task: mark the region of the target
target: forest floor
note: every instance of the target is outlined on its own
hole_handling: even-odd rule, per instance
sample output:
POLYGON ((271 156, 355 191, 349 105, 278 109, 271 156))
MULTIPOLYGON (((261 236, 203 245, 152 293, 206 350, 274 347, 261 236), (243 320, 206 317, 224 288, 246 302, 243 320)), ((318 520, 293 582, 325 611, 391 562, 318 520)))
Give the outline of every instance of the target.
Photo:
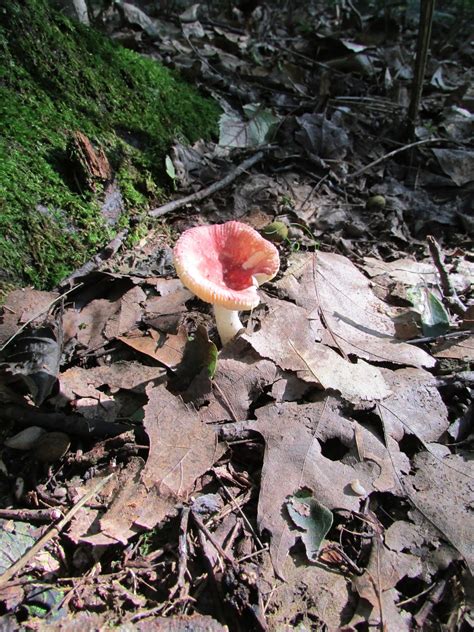
POLYGON ((125 228, 99 255, 52 290, 15 289, 5 297, 1 314, 0 596, 2 629, 73 630, 394 630, 472 630, 474 550, 472 439, 474 370, 473 296, 474 258, 472 249, 474 148, 473 49, 461 3, 436 12, 419 121, 412 133, 407 122, 419 16, 398 6, 387 12, 368 4, 361 13, 349 2, 320 9, 317 2, 240 3, 240 10, 197 4, 180 14, 124 4, 101 13, 99 24, 112 38, 175 69, 220 105, 219 140, 186 146, 177 138, 163 166, 170 180, 170 204, 148 210, 151 231, 132 249, 124 249, 125 228), (246 331, 221 349, 210 307, 185 289, 174 272, 172 248, 180 234, 189 227, 231 220, 248 223, 278 245, 281 272, 260 290, 261 305, 243 317, 246 331))

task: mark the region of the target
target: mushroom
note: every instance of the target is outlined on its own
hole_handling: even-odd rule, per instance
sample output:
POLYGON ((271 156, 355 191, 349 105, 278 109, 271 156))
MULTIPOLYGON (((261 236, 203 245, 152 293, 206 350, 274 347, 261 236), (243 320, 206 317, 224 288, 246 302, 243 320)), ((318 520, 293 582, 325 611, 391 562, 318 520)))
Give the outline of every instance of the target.
POLYGON ((189 229, 180 236, 174 249, 174 260, 177 273, 183 284, 202 300, 213 304, 217 329, 223 345, 233 339, 243 327, 237 312, 255 308, 260 301, 257 291, 259 285, 271 279, 277 274, 279 267, 279 256, 277 248, 248 225, 234 220, 223 224, 202 226, 189 229))

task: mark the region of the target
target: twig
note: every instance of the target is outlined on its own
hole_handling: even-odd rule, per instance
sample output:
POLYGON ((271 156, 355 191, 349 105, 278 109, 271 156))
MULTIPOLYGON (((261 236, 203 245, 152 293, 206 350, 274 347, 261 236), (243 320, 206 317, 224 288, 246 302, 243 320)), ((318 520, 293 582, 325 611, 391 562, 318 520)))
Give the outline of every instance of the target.
POLYGON ((25 567, 47 543, 60 533, 67 524, 89 500, 93 498, 107 483, 115 474, 110 474, 101 480, 72 507, 62 519, 43 536, 19 559, 0 576, 0 586, 9 581, 14 575, 25 567))
POLYGON ((216 539, 194 511, 191 511, 192 516, 195 523, 197 527, 198 527, 211 543, 219 554, 231 564, 234 568, 238 567, 233 557, 224 550, 216 539))
POLYGON ((175 594, 179 591, 179 597, 181 598, 185 597, 185 576, 187 569, 188 553, 187 538, 190 509, 189 507, 183 507, 181 513, 181 518, 179 530, 179 539, 178 546, 179 558, 178 567, 179 569, 177 582, 170 594, 169 599, 173 598, 175 594))
POLYGON ((447 585, 453 574, 453 571, 448 569, 446 577, 440 579, 437 583, 434 588, 428 596, 427 601, 422 606, 418 612, 414 615, 414 619, 419 629, 423 629, 427 619, 431 613, 433 607, 440 602, 446 590, 447 585))
POLYGON ((125 229, 117 234, 108 244, 89 260, 84 264, 59 283, 58 287, 61 288, 72 284, 72 282, 78 278, 82 277, 97 269, 105 261, 111 258, 118 251, 127 235, 128 235, 129 229, 125 229))
POLYGON ((467 309, 458 297, 452 284, 448 273, 444 264, 443 257, 439 244, 436 241, 432 235, 427 236, 427 240, 431 256, 435 266, 439 274, 444 301, 447 307, 459 316, 463 316, 467 309))
POLYGON ((365 166, 353 173, 346 176, 346 181, 354 178, 360 175, 371 168, 381 163, 402 152, 424 144, 439 142, 449 142, 445 139, 439 138, 432 139, 426 139, 414 142, 403 146, 386 154, 383 156, 365 166))
POLYGON ((39 509, 27 509, 22 508, 18 509, 0 509, 0 519, 23 521, 28 522, 51 522, 59 519, 62 515, 61 510, 57 508, 39 509))
POLYGON ((265 151, 261 150, 241 163, 230 172, 227 176, 211 185, 192 194, 180 199, 172 201, 164 205, 149 211, 149 215, 153 217, 160 217, 166 214, 179 209, 191 203, 200 201, 210 196, 220 190, 226 187, 244 172, 261 160, 265 156, 265 151))
POLYGON ((416 344, 436 342, 440 342, 451 339, 467 337, 473 334, 474 330, 471 329, 467 330, 461 330, 453 332, 448 333, 443 335, 427 337, 423 337, 409 340, 406 341, 406 343, 411 344, 416 344))
POLYGON ((248 518, 247 517, 231 492, 230 492, 217 472, 213 472, 221 484, 224 491, 228 498, 231 502, 234 507, 240 515, 253 535, 258 544, 261 549, 263 549, 265 545, 263 544, 248 518))

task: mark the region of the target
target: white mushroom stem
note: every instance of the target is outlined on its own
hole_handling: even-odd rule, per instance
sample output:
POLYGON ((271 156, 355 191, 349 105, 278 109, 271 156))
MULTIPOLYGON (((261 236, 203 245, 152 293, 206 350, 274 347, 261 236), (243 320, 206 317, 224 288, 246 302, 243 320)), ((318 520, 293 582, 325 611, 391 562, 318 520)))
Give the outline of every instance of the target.
POLYGON ((230 310, 218 305, 214 304, 214 310, 217 329, 223 346, 224 345, 235 337, 243 327, 243 326, 239 318, 239 312, 236 310, 230 310))

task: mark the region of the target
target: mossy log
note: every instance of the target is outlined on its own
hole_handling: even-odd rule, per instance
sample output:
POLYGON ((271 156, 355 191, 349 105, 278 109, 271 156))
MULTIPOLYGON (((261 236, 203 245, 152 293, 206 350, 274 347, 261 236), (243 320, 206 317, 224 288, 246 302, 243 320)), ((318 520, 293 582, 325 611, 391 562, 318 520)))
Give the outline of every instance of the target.
POLYGON ((87 182, 75 168, 70 139, 85 138, 103 166, 106 174, 108 168, 121 192, 123 213, 116 226, 123 226, 131 215, 143 214, 150 204, 157 205, 163 196, 165 154, 174 138, 190 141, 215 133, 219 111, 216 104, 200 96, 195 89, 155 62, 121 47, 95 31, 72 22, 52 8, 46 0, 2 0, 0 15, 0 283, 32 284, 38 287, 50 287, 89 257, 113 232, 100 211, 100 199, 106 185, 106 176, 87 182))

